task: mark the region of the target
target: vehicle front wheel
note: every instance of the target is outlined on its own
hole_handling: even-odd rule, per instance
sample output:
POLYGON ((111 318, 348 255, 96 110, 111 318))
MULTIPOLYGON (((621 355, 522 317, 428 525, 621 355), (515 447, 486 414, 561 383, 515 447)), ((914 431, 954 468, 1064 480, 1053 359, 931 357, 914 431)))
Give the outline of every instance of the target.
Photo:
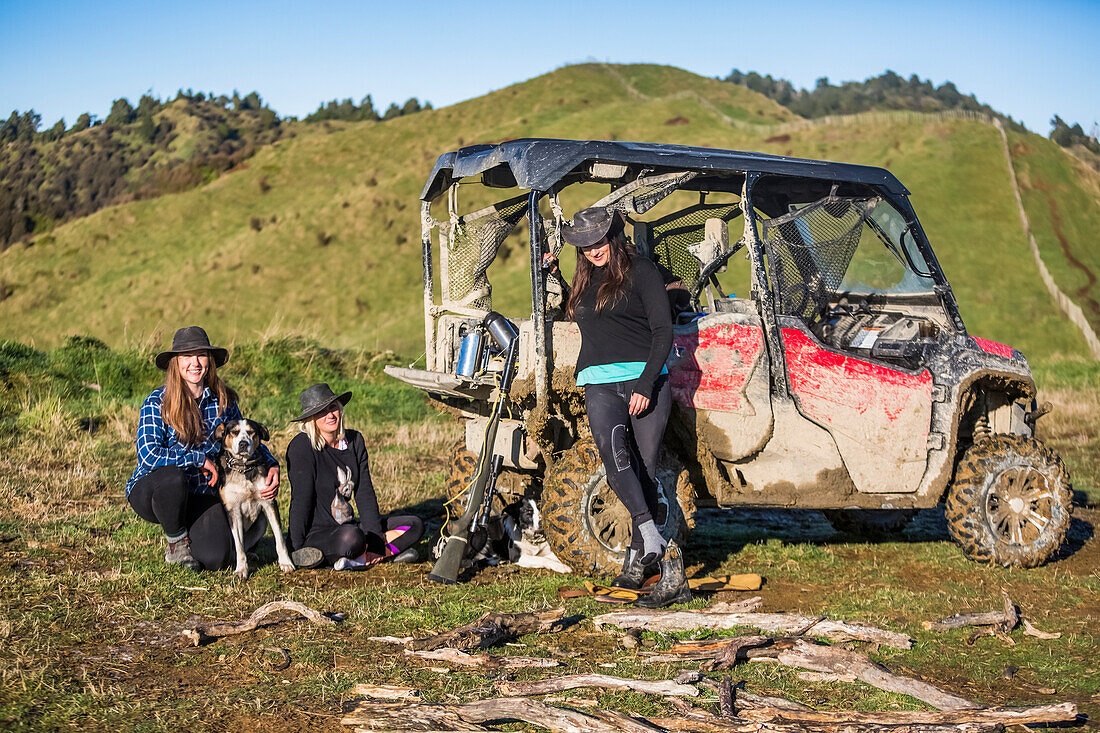
POLYGON ((1060 547, 1070 522, 1072 494, 1068 473, 1061 459, 1038 440, 1016 435, 999 434, 975 444, 967 450, 957 468, 955 479, 947 494, 945 513, 951 536, 967 556, 976 561, 1006 566, 1035 567, 1049 559, 1060 547))
MULTIPOLYGON (((630 515, 608 485, 604 469, 594 442, 590 438, 578 442, 556 462, 544 481, 540 505, 543 530, 555 555, 579 573, 600 575, 617 571, 621 566, 630 541, 631 525, 630 515)), ((663 538, 681 538, 686 531, 684 515, 675 495, 692 496, 688 473, 667 449, 662 450, 657 476, 660 485, 659 510, 655 521, 663 538)))

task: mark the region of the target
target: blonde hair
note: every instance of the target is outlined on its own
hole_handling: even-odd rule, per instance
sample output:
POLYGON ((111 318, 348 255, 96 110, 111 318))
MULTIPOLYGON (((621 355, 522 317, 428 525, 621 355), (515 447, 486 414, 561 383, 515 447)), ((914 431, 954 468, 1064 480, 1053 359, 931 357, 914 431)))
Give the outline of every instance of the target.
MULTIPOLYGON (((181 443, 187 445, 198 445, 205 439, 204 428, 197 401, 186 391, 178 365, 179 355, 173 355, 166 368, 164 390, 162 400, 162 417, 175 431, 181 443)), ((217 400, 219 417, 227 408, 229 404, 237 401, 237 394, 218 376, 213 354, 207 350, 208 368, 203 381, 203 386, 212 389, 217 400)))
MULTIPOLYGON (((300 422, 300 431, 307 435, 314 450, 322 451, 326 444, 324 438, 316 425, 316 421, 319 416, 315 415, 300 422)), ((345 439, 344 418, 344 413, 343 406, 338 400, 334 403, 337 408, 338 414, 337 437, 338 442, 345 439)))

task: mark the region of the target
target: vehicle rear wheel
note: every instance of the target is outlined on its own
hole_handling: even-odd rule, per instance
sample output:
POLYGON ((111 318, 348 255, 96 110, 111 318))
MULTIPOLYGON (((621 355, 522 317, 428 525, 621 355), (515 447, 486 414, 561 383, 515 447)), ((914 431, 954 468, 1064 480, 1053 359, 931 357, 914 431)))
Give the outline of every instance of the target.
MULTIPOLYGON (((603 574, 617 571, 621 566, 630 541, 631 527, 630 515, 608 485, 604 469, 594 442, 590 438, 578 442, 556 462, 544 481, 540 505, 543 529, 552 550, 558 558, 581 574, 603 574)), ((663 537, 682 539, 687 529, 683 509, 675 496, 693 497, 688 473, 670 451, 663 449, 657 474, 661 489, 660 509, 655 520, 663 537)))
MULTIPOLYGON (((458 496, 450 505, 450 518, 458 517, 466 510, 466 490, 477 473, 478 455, 468 450, 464 438, 459 438, 451 447, 449 452, 447 474, 444 486, 445 501, 458 496)), ((523 496, 530 480, 528 476, 504 467, 498 477, 493 506, 493 513, 498 514, 512 501, 523 496)))
POLYGON ((842 509, 838 510, 822 510, 825 516, 836 531, 843 533, 870 539, 879 539, 888 538, 901 532, 916 514, 916 510, 908 509, 842 509))
POLYGON ((997 434, 976 444, 967 450, 957 468, 955 479, 947 494, 945 513, 951 535, 967 557, 976 561, 1006 566, 1035 567, 1049 559, 1060 547, 1070 522, 1072 494, 1068 473, 1061 459, 1038 440, 1016 435, 997 434))

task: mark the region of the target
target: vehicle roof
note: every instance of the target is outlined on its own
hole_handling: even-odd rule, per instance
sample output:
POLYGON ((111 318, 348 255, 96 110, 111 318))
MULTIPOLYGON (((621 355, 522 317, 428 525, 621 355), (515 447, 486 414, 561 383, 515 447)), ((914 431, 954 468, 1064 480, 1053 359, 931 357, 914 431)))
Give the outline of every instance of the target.
POLYGON ((905 195, 909 193, 893 174, 878 167, 804 159, 760 153, 655 143, 608 141, 586 141, 534 138, 525 138, 494 144, 473 145, 440 155, 421 194, 422 201, 434 199, 455 181, 477 175, 503 164, 509 168, 519 187, 531 190, 546 191, 582 163, 594 161, 656 166, 701 171, 750 171, 866 184, 880 187, 893 194, 905 195))

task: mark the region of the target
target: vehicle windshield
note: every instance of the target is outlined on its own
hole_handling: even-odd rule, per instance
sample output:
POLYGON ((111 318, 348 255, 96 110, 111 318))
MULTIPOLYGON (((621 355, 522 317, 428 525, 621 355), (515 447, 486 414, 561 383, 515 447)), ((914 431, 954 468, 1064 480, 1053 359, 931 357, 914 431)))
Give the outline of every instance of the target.
POLYGON ((761 237, 767 249, 770 269, 776 287, 778 305, 782 313, 811 319, 845 295, 907 295, 933 292, 933 281, 900 212, 879 196, 839 196, 834 193, 812 202, 788 204, 787 213, 773 218, 761 217, 761 237))

